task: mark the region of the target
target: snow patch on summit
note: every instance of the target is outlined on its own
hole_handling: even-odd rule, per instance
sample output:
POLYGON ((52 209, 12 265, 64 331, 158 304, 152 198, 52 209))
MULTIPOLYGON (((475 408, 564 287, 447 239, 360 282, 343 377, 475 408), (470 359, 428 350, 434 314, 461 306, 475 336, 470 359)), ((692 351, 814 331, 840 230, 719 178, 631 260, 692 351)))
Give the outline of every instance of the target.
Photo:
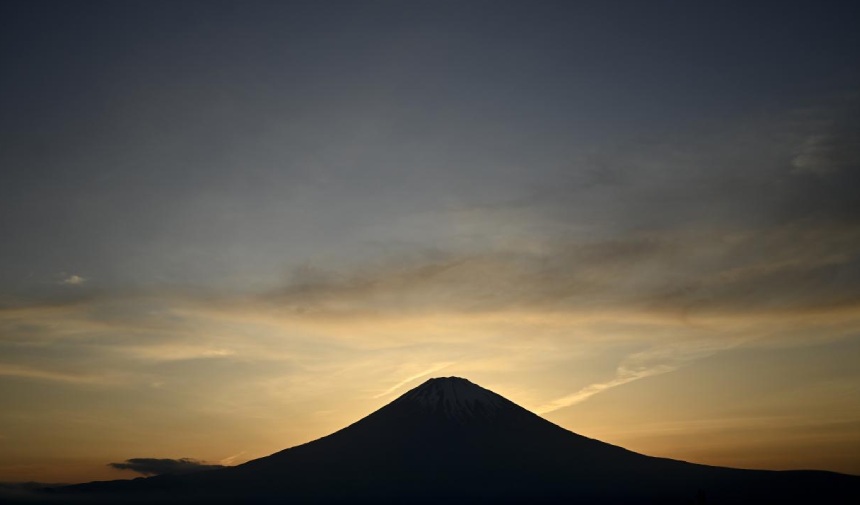
POLYGON ((407 401, 421 406, 430 410, 443 412, 449 417, 455 418, 460 420, 477 417, 492 417, 494 412, 506 406, 507 402, 504 398, 465 379, 456 377, 431 379, 420 386, 404 394, 398 401, 407 401))

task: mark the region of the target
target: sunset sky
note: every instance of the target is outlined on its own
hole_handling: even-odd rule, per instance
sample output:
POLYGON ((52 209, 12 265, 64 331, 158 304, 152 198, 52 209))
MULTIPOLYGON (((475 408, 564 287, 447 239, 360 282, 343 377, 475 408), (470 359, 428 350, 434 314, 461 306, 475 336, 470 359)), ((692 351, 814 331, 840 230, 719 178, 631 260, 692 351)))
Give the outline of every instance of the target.
POLYGON ((133 458, 190 458, 216 464, 236 464, 326 435, 357 420, 432 376, 463 376, 572 431, 647 454, 716 465, 771 469, 814 468, 860 474, 860 34, 856 1, 250 1, 2 1, 0 11, 0 481, 74 482, 136 476, 107 465, 133 458))

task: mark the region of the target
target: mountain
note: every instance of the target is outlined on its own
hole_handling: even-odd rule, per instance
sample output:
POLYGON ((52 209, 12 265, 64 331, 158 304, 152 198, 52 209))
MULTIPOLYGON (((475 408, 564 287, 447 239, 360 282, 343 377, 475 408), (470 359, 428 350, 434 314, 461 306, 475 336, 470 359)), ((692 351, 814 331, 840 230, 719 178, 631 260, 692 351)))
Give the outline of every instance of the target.
POLYGON ((52 496, 65 502, 96 503, 443 503, 678 503, 758 504, 763 503, 860 503, 860 477, 817 471, 767 471, 720 468, 646 456, 570 432, 532 413, 497 394, 459 377, 431 379, 361 420, 326 437, 236 466, 191 474, 83 484, 52 490, 52 496))

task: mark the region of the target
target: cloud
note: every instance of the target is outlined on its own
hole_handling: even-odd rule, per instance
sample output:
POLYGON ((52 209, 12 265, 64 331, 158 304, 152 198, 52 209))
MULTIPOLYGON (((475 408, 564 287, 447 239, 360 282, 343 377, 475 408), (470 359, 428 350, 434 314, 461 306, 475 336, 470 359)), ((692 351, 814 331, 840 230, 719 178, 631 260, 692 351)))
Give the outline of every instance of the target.
POLYGON ((189 458, 174 459, 162 458, 133 458, 121 463, 110 463, 107 465, 119 470, 128 470, 136 472, 146 476, 170 474, 183 474, 222 468, 225 466, 218 464, 210 464, 189 458))
POLYGON ((833 148, 832 146, 833 140, 829 135, 812 135, 806 138, 798 149, 798 153, 793 158, 791 163, 794 168, 793 173, 798 174, 805 174, 826 175, 835 172, 840 168, 837 162, 831 159, 833 148))
POLYGON ((4 364, 0 363, 0 376, 5 376, 53 381, 77 384, 108 384, 116 381, 117 379, 99 375, 69 373, 43 369, 23 365, 11 364, 4 364))
POLYGON ((236 459, 248 452, 243 450, 237 453, 227 457, 220 460, 219 461, 220 465, 228 466, 232 464, 236 459))
POLYGON ((450 313, 478 313, 518 309, 575 312, 616 309, 662 312, 749 312, 771 310, 794 310, 859 303, 860 295, 850 280, 860 278, 860 228, 843 224, 800 221, 762 230, 739 227, 724 227, 686 231, 643 231, 623 237, 594 241, 547 241, 531 250, 510 250, 446 256, 341 273, 319 271, 311 278, 304 278, 257 299, 283 315, 303 319, 445 312, 450 313))
POLYGON ((388 395, 410 382, 441 370, 454 364, 453 362, 443 362, 435 365, 428 369, 408 377, 402 380, 386 390, 373 397, 375 398, 380 398, 388 395))
POLYGON ((807 122, 810 126, 809 131, 801 137, 791 159, 792 173, 796 175, 802 175, 806 174, 824 177, 833 176, 840 172, 848 170, 856 170, 860 161, 860 148, 856 140, 860 130, 860 121, 855 117, 860 106, 860 101, 856 98, 842 103, 843 109, 842 114, 835 114, 831 112, 827 118, 807 122))
POLYGON ((557 399, 536 408, 535 412, 542 415, 551 412, 580 403, 597 394, 606 390, 632 382, 640 379, 673 371, 677 368, 670 365, 660 365, 652 368, 634 371, 626 371, 620 370, 615 378, 606 382, 591 384, 581 389, 576 392, 557 399))
POLYGON ((695 361, 740 344, 741 340, 729 337, 707 340, 703 342, 681 343, 672 345, 656 346, 646 351, 635 353, 626 357, 617 368, 615 377, 608 381, 590 384, 573 393, 556 399, 538 407, 534 410, 539 414, 544 414, 580 403, 604 391, 646 378, 672 372, 695 361))
POLYGON ((61 281, 60 283, 66 285, 79 285, 84 283, 87 279, 81 276, 77 275, 71 275, 61 281))

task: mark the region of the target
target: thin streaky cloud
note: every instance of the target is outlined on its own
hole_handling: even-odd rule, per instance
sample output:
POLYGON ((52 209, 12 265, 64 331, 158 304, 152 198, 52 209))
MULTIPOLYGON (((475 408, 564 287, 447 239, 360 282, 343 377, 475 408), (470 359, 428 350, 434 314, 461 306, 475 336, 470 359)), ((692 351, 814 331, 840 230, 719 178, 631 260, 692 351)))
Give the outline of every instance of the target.
POLYGON ((9 364, 0 364, 0 376, 4 376, 44 380, 71 383, 83 384, 106 383, 111 382, 108 378, 100 376, 92 375, 74 374, 41 369, 25 366, 9 364))
POLYGON ((232 464, 236 459, 244 454, 248 453, 244 450, 237 453, 227 457, 220 460, 219 461, 218 463, 223 466, 228 466, 232 464))
POLYGON ((535 412, 539 414, 545 414, 580 403, 599 393, 643 378, 666 373, 676 370, 677 366, 665 365, 659 365, 654 368, 632 372, 619 372, 615 378, 606 382, 591 384, 572 394, 557 399, 535 409, 535 412))
POLYGON ((392 393, 408 383, 415 380, 448 367, 454 364, 454 362, 445 362, 436 365, 420 373, 411 376, 403 380, 381 393, 373 397, 374 399, 386 396, 392 393))
POLYGON ((538 414, 545 414, 581 403, 595 395, 613 388, 627 384, 638 380, 671 372, 701 359, 729 349, 752 344, 756 340, 737 336, 733 338, 717 338, 701 343, 683 343, 656 348, 627 356, 617 367, 616 376, 608 381, 590 384, 571 394, 558 398, 535 409, 538 414))

